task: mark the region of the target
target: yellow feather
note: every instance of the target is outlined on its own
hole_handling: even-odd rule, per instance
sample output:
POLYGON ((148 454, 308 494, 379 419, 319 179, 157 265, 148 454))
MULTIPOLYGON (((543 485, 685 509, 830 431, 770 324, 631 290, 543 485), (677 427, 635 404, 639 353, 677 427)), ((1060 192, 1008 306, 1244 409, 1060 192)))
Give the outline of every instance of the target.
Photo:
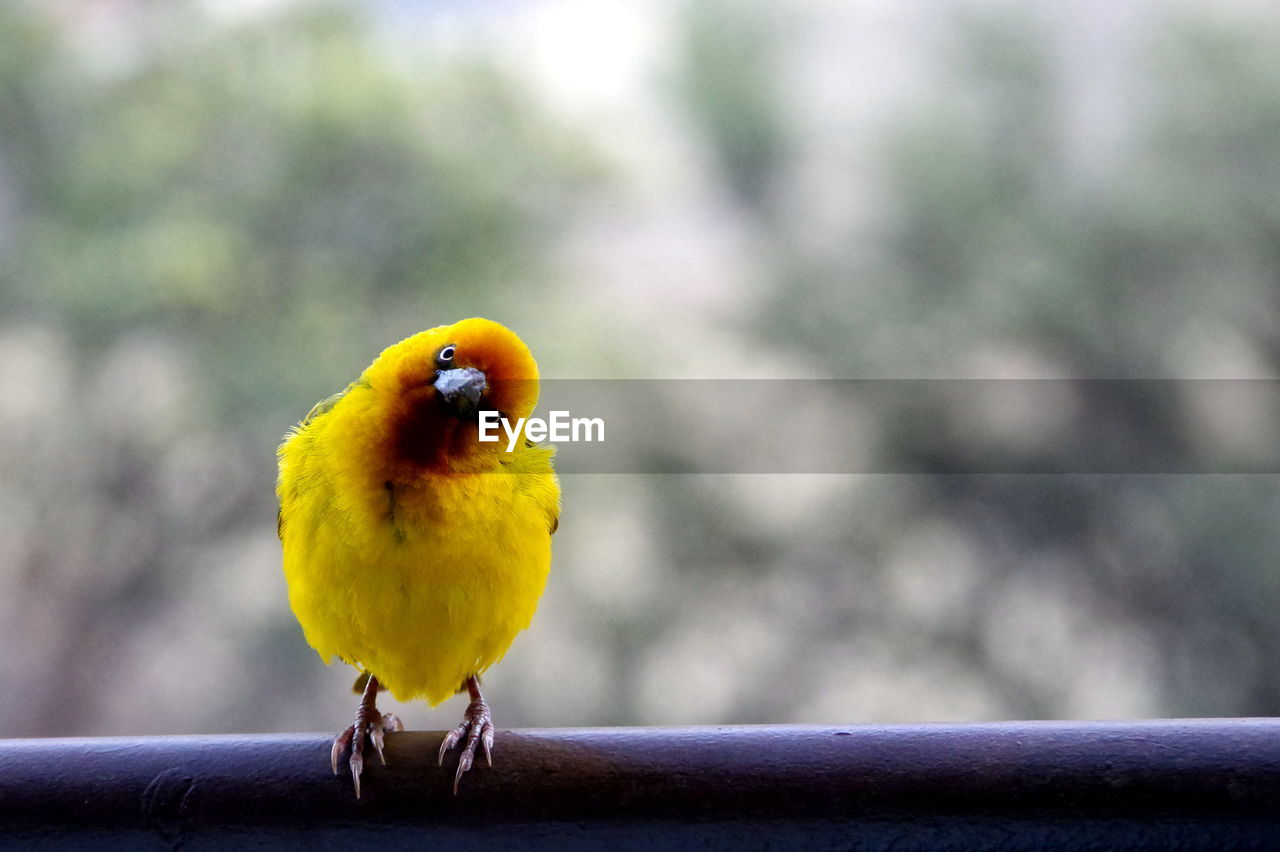
MULTIPOLYGON (((374 674, 400 701, 420 697, 435 705, 453 695, 466 678, 480 673, 502 657, 518 632, 529 626, 551 565, 551 535, 559 520, 559 486, 552 468, 553 449, 520 443, 513 453, 493 444, 464 445, 461 452, 441 450, 436 456, 416 458, 417 449, 439 440, 430 388, 436 354, 444 344, 455 344, 459 363, 487 368, 491 389, 506 381, 507 417, 528 416, 537 398, 537 367, 516 335, 491 320, 473 319, 420 333, 385 350, 356 383, 320 404, 286 437, 279 450, 279 527, 291 606, 309 642, 327 663, 337 658, 374 674)), ((470 435, 464 422, 458 435, 470 435)))

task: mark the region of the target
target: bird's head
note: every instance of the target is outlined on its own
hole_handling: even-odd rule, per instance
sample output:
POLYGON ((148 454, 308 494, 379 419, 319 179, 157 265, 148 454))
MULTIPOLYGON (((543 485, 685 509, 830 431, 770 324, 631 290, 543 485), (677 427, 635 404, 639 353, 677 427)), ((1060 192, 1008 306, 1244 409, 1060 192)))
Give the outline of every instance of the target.
POLYGON ((528 348, 513 331, 496 322, 479 317, 424 331, 386 349, 364 376, 383 402, 392 440, 392 454, 401 462, 440 471, 484 470, 493 466, 504 442, 480 442, 478 432, 478 412, 495 411, 512 422, 531 415, 539 395, 538 368, 528 348))

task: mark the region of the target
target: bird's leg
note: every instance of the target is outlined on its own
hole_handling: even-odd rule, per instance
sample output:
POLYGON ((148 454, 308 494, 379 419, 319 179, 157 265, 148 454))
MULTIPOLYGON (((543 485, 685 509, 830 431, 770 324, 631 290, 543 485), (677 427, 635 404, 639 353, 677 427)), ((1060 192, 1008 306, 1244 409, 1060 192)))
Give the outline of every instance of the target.
POLYGON ((363 750, 366 737, 373 745, 381 761, 385 765, 383 750, 385 733, 403 731, 403 725, 395 714, 381 714, 376 707, 376 696, 380 686, 375 676, 368 675, 360 702, 356 711, 354 723, 334 739, 331 752, 331 763, 334 774, 338 774, 338 764, 341 754, 349 745, 350 749, 349 764, 354 783, 356 798, 361 796, 360 778, 363 768, 363 750))
POLYGON ((477 676, 470 676, 465 682, 471 701, 460 724, 445 735, 439 751, 437 764, 442 765, 447 752, 465 738, 454 779, 453 792, 457 794, 460 779, 473 765, 477 745, 482 745, 487 764, 492 767, 491 752, 495 733, 490 710, 481 693, 477 676))

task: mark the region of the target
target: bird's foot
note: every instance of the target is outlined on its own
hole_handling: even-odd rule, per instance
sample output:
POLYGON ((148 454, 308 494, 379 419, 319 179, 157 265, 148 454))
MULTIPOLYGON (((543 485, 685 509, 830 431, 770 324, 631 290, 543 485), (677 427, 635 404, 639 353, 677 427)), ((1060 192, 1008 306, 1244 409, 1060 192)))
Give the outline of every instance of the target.
POLYGON ((404 730, 401 722, 395 714, 378 712, 375 705, 378 686, 376 678, 370 676, 353 723, 334 739, 331 751, 331 764, 334 774, 338 774, 339 760, 344 751, 350 748, 348 762, 353 779, 356 798, 361 798, 361 776, 364 764, 363 753, 366 739, 373 745, 381 761, 385 766, 384 745, 385 734, 404 730))
POLYGON ((461 777, 471 768, 474 762, 477 747, 482 745, 487 765, 492 766, 491 754, 495 731, 490 710, 480 693, 477 680, 473 677, 468 679, 467 686, 472 699, 460 724, 445 735, 438 754, 438 765, 443 765, 445 756, 458 742, 463 742, 454 779, 453 794, 457 794, 461 777))

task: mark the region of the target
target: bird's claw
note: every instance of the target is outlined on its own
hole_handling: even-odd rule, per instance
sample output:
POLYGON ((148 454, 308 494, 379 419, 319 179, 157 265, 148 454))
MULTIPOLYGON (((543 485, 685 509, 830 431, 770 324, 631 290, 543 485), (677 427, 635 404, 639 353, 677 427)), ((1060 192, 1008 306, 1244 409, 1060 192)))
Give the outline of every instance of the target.
POLYGON ((478 746, 482 747, 487 765, 492 768, 492 750, 495 732, 490 711, 486 703, 482 699, 471 702, 461 723, 445 735, 438 754, 438 765, 443 765, 445 755, 460 742, 464 743, 459 757, 453 785, 453 794, 457 794, 461 778, 474 764, 475 753, 478 746))
POLYGON ((403 731, 403 725, 396 715, 389 713, 383 714, 370 707, 364 715, 358 712, 356 722, 341 733, 334 739, 331 751, 331 764, 334 774, 338 774, 338 763, 343 752, 350 747, 348 762, 352 774, 356 798, 360 798, 361 792, 360 780, 364 765, 363 751, 366 738, 374 747, 383 765, 386 763, 384 753, 385 733, 403 731))
POLYGON ((358 748, 353 745, 352 751, 349 760, 349 766, 353 779, 355 795, 358 800, 361 794, 360 784, 360 780, 363 769, 363 763, 362 748, 358 748))
POLYGON ((378 724, 373 726, 370 732, 369 737, 377 752, 382 765, 386 765, 384 751, 385 733, 403 731, 403 725, 396 715, 388 713, 382 715, 378 724))
POLYGON ((349 727, 334 738, 331 751, 331 762, 332 770, 334 775, 338 775, 338 763, 341 755, 351 743, 355 728, 354 725, 349 727))

